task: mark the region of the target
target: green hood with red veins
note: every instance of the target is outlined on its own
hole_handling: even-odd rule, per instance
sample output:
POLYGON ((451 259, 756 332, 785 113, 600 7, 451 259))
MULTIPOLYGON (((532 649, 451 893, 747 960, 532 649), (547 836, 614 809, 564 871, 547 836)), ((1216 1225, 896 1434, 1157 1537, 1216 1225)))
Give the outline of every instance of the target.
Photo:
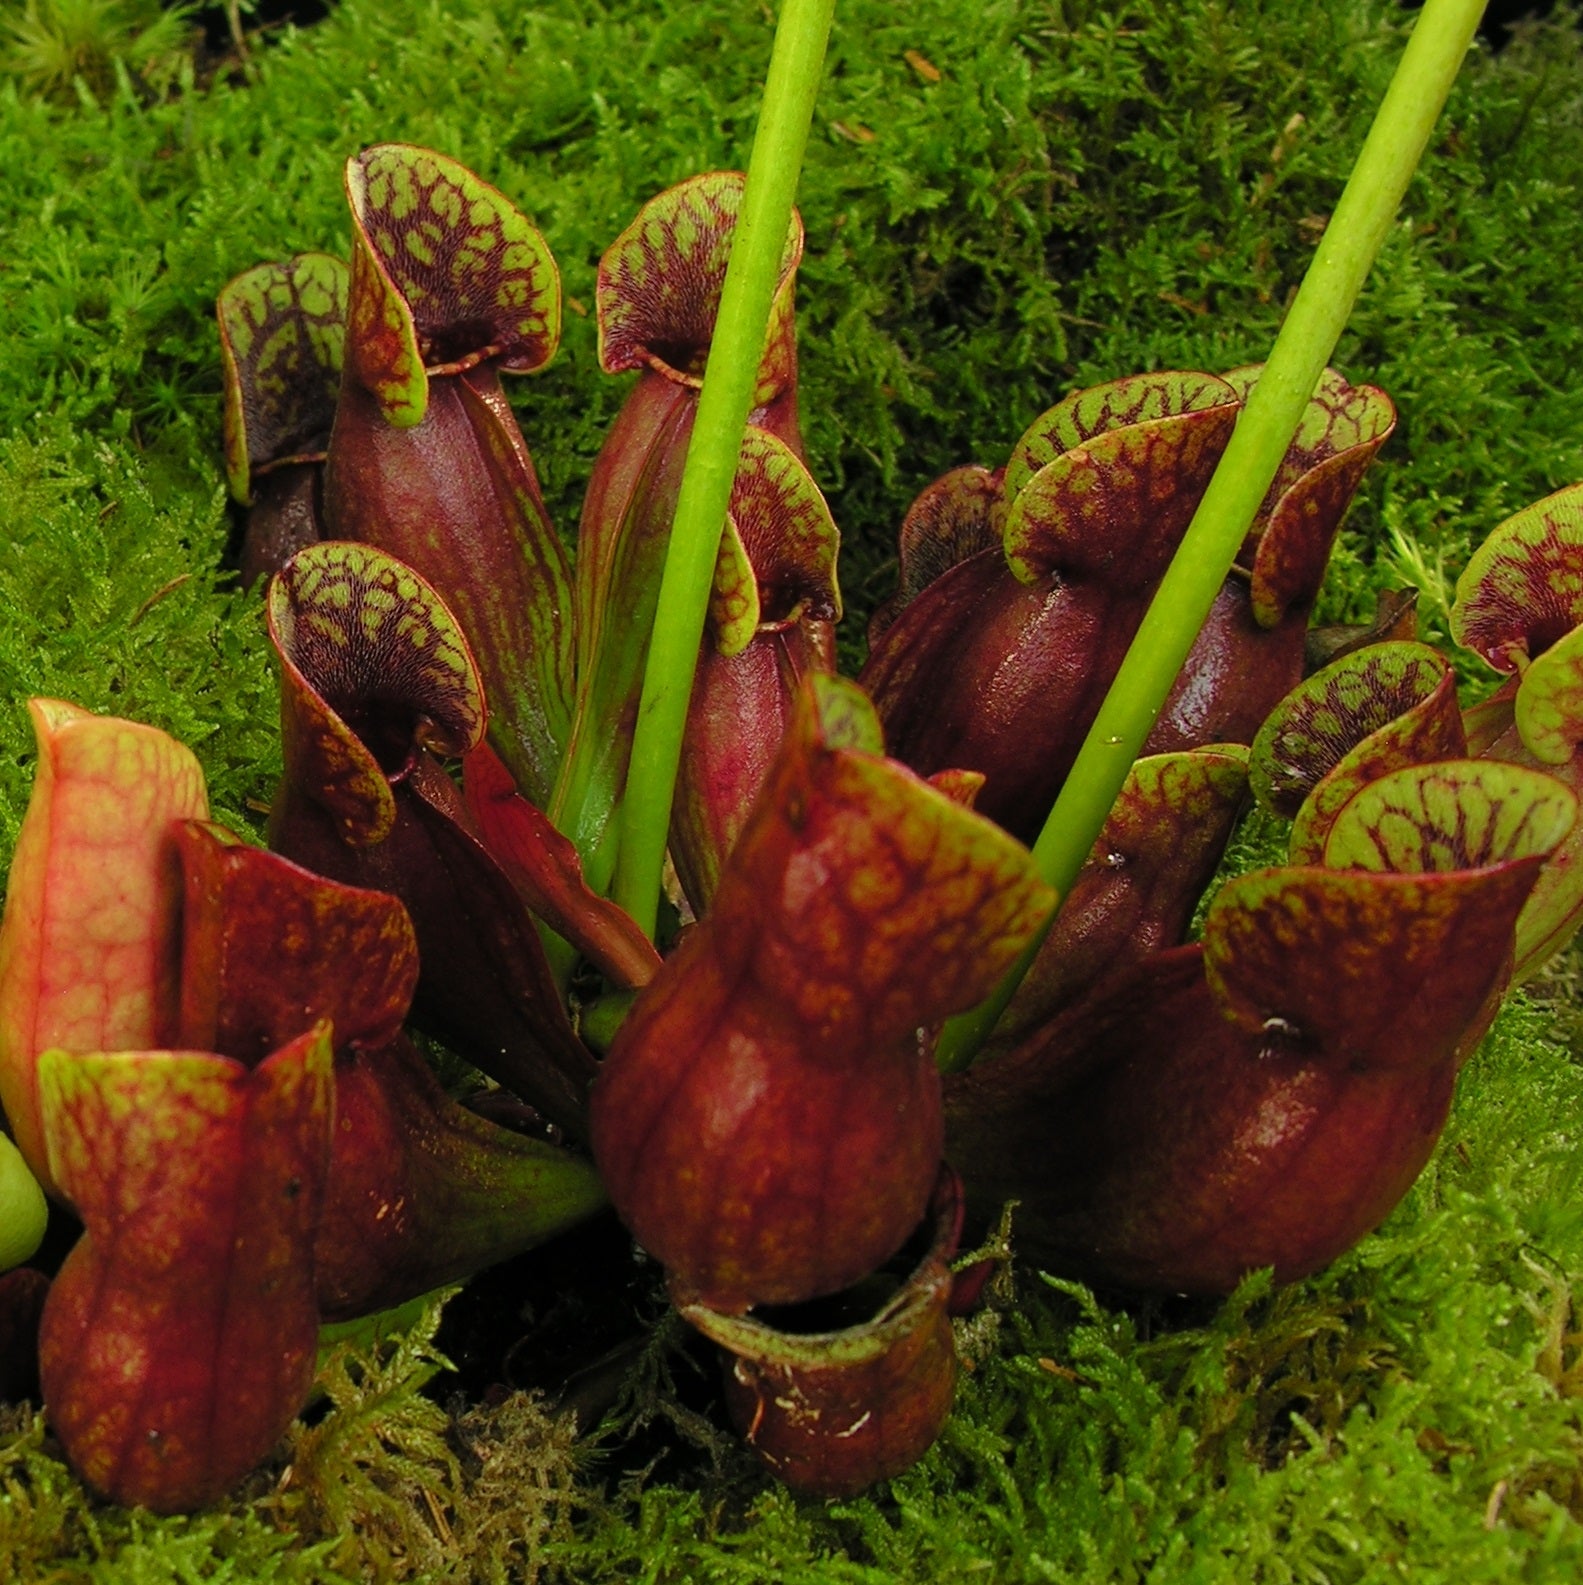
MULTIPOLYGON (((925 773, 953 765, 985 773, 982 809, 1024 839, 1033 840, 1220 458, 1256 368, 1224 377, 1183 371, 1135 376, 1076 393, 1034 421, 1000 471, 955 469, 919 496, 902 527, 900 590, 871 627, 871 655, 863 673, 898 758, 925 773)), ((1301 677, 1306 624, 1341 517, 1362 473, 1391 431, 1395 412, 1382 393, 1327 372, 1145 747, 1147 753, 1183 750, 1218 741, 1249 742, 1271 706, 1301 677)))
POLYGON ((320 480, 340 386, 348 290, 348 271, 342 260, 311 252, 285 262, 259 265, 232 279, 220 292, 217 307, 225 397, 223 416, 227 477, 233 499, 250 509, 240 560, 245 585, 276 570, 296 550, 323 537, 320 480))
POLYGON ((860 679, 874 701, 893 753, 922 774, 954 766, 977 770, 988 778, 978 807, 1026 841, 1035 835, 1122 655, 1154 584, 1163 573, 1231 432, 1238 406, 1230 387, 1208 375, 1171 373, 1135 377, 1077 394, 1044 415, 1022 437, 993 489, 963 470, 911 513, 905 584, 918 582, 916 566, 940 566, 952 553, 966 552, 903 606, 893 604, 860 679), (940 537, 926 550, 920 540, 924 529, 940 537))
POLYGON ((593 1059, 574 1034, 529 908, 479 836, 439 755, 465 755, 481 744, 486 726, 483 694, 466 637, 434 588, 412 569, 372 546, 330 541, 300 553, 273 580, 268 599, 269 634, 280 658, 285 771, 270 813, 270 846, 318 874, 399 896, 414 921, 421 964, 413 1017, 557 1124, 580 1135, 593 1059))
MULTIPOLYGON (((600 365, 608 373, 639 372, 593 466, 580 518, 576 567, 577 699, 570 747, 547 812, 574 841, 597 888, 608 882, 615 865, 613 818, 624 782, 659 586, 744 183, 739 172, 713 172, 690 179, 651 198, 601 258, 596 287, 600 365)), ((794 212, 783 247, 779 278, 748 424, 788 450, 789 460, 767 474, 752 439, 744 450, 740 489, 755 497, 801 455, 793 298, 802 245, 801 221, 794 212)), ((718 588, 746 594, 739 557, 725 544, 718 588)), ((738 521, 744 536, 764 536, 755 511, 738 521)), ((805 474, 790 490, 793 499, 819 494, 805 474)))
POLYGON ((1296 863, 1319 862, 1333 820, 1361 787, 1385 774, 1410 765, 1464 756, 1468 743, 1458 702, 1454 671, 1447 660, 1424 644, 1401 641, 1371 645, 1343 657, 1304 681, 1275 708, 1255 739, 1250 765, 1250 787, 1263 807, 1293 820, 1288 856, 1296 863))
MULTIPOLYGON (((1519 512, 1498 526, 1475 553, 1459 581, 1450 619, 1453 635, 1509 680, 1488 697, 1460 710, 1451 665, 1424 644, 1391 641, 1357 650, 1315 674, 1278 705, 1255 740, 1252 787, 1266 807, 1294 818, 1290 849, 1294 862, 1314 862, 1323 851, 1331 822, 1360 787, 1396 768, 1472 754, 1546 770, 1577 793, 1583 786, 1583 487, 1571 487, 1519 512)), ((1517 924, 1515 979, 1532 976, 1575 931, 1583 910, 1583 831, 1575 830, 1549 857, 1517 924)))
MULTIPOLYGON (((1571 485, 1503 521, 1475 553, 1459 580, 1451 613, 1452 636, 1510 679, 1491 696, 1466 712, 1467 731, 1477 751, 1516 763, 1540 766, 1583 793, 1583 529, 1583 486, 1571 485)), ((1519 928, 1519 978, 1535 972, 1573 935, 1583 914, 1583 831, 1577 831, 1547 866, 1519 928)))
POLYGON ((536 371, 554 355, 560 332, 560 277, 543 237, 502 195, 451 159, 414 145, 388 144, 365 150, 346 165, 346 189, 354 227, 343 376, 326 463, 323 506, 331 533, 381 547, 418 570, 437 589, 466 629, 490 703, 495 744, 530 797, 542 805, 553 783, 567 737, 573 673, 570 575, 564 550, 549 518, 531 456, 501 387, 500 375, 536 371))

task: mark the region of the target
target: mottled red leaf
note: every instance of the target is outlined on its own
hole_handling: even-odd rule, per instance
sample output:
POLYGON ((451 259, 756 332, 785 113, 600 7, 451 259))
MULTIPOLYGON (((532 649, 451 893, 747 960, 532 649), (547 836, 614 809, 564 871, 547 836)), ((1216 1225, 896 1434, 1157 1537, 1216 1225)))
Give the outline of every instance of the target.
POLYGON ((322 1018, 332 1022, 335 1047, 335 1128, 322 1223, 313 1250, 315 1289, 324 1316, 341 1319, 395 1304, 533 1247, 606 1203, 589 1162, 488 1121, 450 1099, 399 1031, 419 972, 414 932, 404 907, 392 896, 326 881, 271 853, 248 847, 219 828, 190 821, 182 832, 187 902, 183 918, 183 1040, 251 1063, 322 1018))
POLYGON ((190 1052, 46 1053, 40 1063, 45 1130, 53 1167, 87 1229, 51 1286, 40 1335, 41 1375, 52 1427, 84 1481, 114 1501, 170 1513, 214 1502, 269 1452, 305 1401, 313 1377, 318 1320, 312 1258, 330 1149, 332 1096, 329 1030, 321 1025, 251 1068, 218 1056, 190 1052))
POLYGON ((949 471, 924 489, 910 506, 898 534, 898 586, 894 595, 875 609, 868 630, 869 644, 874 644, 907 605, 949 569, 970 556, 1000 546, 1001 536, 992 514, 1003 484, 1003 471, 993 471, 978 465, 966 465, 949 471))
POLYGON ((1552 853, 1572 828, 1578 808, 1575 796, 1552 776, 1500 761, 1463 759, 1405 767, 1365 784, 1343 808, 1329 829, 1323 859, 1328 867, 1402 873, 1436 873, 1473 869, 1552 853))
POLYGON ((458 373, 485 360, 512 372, 530 372, 554 356, 560 333, 560 277, 543 237, 502 194, 449 157, 413 145, 386 144, 368 148, 346 162, 345 185, 354 225, 348 357, 355 380, 378 398, 389 422, 401 429, 417 424, 424 416, 430 376, 458 373))
POLYGON ((463 637, 434 591, 415 573, 372 547, 330 542, 299 554, 274 582, 269 599, 270 633, 281 654, 286 773, 271 812, 270 845, 320 875, 398 896, 413 918, 422 968, 413 1016, 562 1126, 579 1133, 592 1059, 573 1034, 533 923, 514 887, 470 829, 460 795, 430 750, 459 755, 477 746, 483 729, 482 704, 463 637))
POLYGON ((1583 626, 1561 637, 1528 665, 1522 676, 1514 700, 1514 722, 1523 743, 1536 760, 1548 766, 1566 765, 1583 742, 1583 626))
POLYGON ((230 280, 216 300, 225 390, 224 431, 227 476, 233 497, 244 506, 252 500, 255 478, 292 460, 322 460, 333 419, 342 366, 348 275, 343 261, 322 253, 305 253, 283 263, 261 264, 230 280))
POLYGON ((28 1165, 48 1189, 54 1186, 45 1157, 35 1089, 38 1054, 52 1046, 75 1052, 144 1047, 174 1039, 177 1008, 176 922, 182 884, 172 832, 174 821, 208 814, 202 771, 188 749, 154 728, 114 718, 97 717, 59 700, 35 699, 29 705, 39 749, 34 785, 10 871, 0 932, 0 1102, 28 1165))
MULTIPOLYGON (((1572 938, 1583 919, 1583 822, 1578 822, 1562 844, 1548 858, 1518 922, 1513 977, 1518 983, 1530 977, 1572 938)), ((1494 761, 1538 768, 1555 777, 1583 802, 1583 757, 1575 753, 1564 765, 1541 764, 1525 745, 1514 723, 1512 702, 1519 680, 1513 677, 1484 707, 1477 707, 1464 715, 1471 734, 1479 731, 1478 750, 1494 761)))
POLYGON ((709 606, 709 627, 716 649, 727 658, 743 651, 760 630, 782 628, 803 617, 833 623, 841 617, 841 600, 836 575, 839 535, 824 498, 802 461, 786 443, 770 432, 750 426, 744 436, 729 501, 728 518, 709 606))
POLYGON ((921 1029, 982 999, 1052 904, 1025 851, 989 823, 874 753, 837 742, 877 742, 877 727, 854 685, 816 675, 805 685, 794 721, 750 821, 725 867, 712 911, 679 947, 623 1025, 595 1087, 591 1114, 595 1155, 617 1207, 640 1241, 668 1267, 677 1296, 731 1313, 761 1302, 794 1302, 849 1285, 892 1255, 922 1214, 939 1161, 938 1081, 921 1029))
POLYGON ((530 797, 541 804, 549 795, 568 733, 572 679, 571 586, 565 552, 548 516, 531 457, 500 385, 499 373, 529 371, 549 359, 559 331, 559 278, 542 238, 500 194, 452 160, 408 145, 382 145, 348 162, 347 187, 355 221, 347 369, 330 444, 324 488, 326 518, 334 535, 378 545, 414 568, 438 590, 468 636, 489 698, 495 744, 530 797))
POLYGON ((1104 578, 1115 593, 1142 591, 1162 577, 1228 440, 1238 407, 1229 389, 1209 375, 1170 373, 1137 376, 1079 393, 1053 412, 1070 409, 1072 424, 1053 424, 1048 413, 1032 433, 1050 433, 1045 445, 1067 442, 1024 481, 1020 474, 1043 454, 1025 434, 1006 468, 1004 542, 1007 563, 1018 580, 1029 585, 1050 576, 1104 578))
POLYGON ((1005 509, 1009 509, 1032 479, 1059 456, 1083 449, 1106 434, 1136 429, 1150 434, 1150 427, 1163 421, 1178 421, 1185 415, 1234 408, 1239 395, 1216 376, 1190 371, 1164 371, 1131 376, 1073 393, 1034 421, 1019 440, 1005 466, 1002 492, 1005 509))
MULTIPOLYGON (((1252 562, 1252 610, 1261 627, 1274 628, 1293 606, 1306 610, 1319 591, 1335 532, 1362 476, 1395 427, 1395 407, 1384 393, 1371 386, 1352 387, 1336 370, 1326 369, 1289 445, 1253 526, 1257 543, 1252 562)), ((1256 383, 1263 366, 1254 365, 1233 370, 1224 377, 1244 399, 1256 383)))
POLYGON ((302 552, 271 583, 268 600, 268 632, 281 664, 283 735, 287 783, 327 811, 346 843, 361 847, 386 840, 395 821, 393 783, 408 776, 417 755, 427 749, 455 756, 477 746, 485 727, 484 700, 467 638, 434 588, 411 568, 372 547, 334 541, 302 552))
MULTIPOLYGON (((1165 374, 1115 382, 1068 399, 1025 435, 1006 474, 1005 554, 987 549, 958 562, 913 599, 878 637, 860 679, 875 701, 893 753, 924 775, 950 766, 976 770, 987 778, 978 807, 1014 833, 1031 841, 1047 813, 1230 433, 1237 409, 1230 390, 1210 375, 1165 374)), ((1240 644, 1227 653, 1207 687, 1198 680, 1163 720, 1170 741, 1151 741, 1151 753, 1225 739, 1244 727, 1250 733, 1281 688, 1279 668, 1255 664, 1240 644), (1224 695, 1237 706, 1228 713, 1212 708, 1224 695), (1244 700, 1252 676, 1259 698, 1244 700)), ((1300 629, 1293 636, 1292 680, 1301 647, 1300 629)))
POLYGON ((1183 939, 1200 896, 1215 872, 1246 798, 1246 751, 1234 744, 1141 759, 1134 764, 1088 859, 1064 901, 1055 922, 979 1060, 987 1061, 1023 1042, 1058 1013, 1110 975, 1155 952, 1175 946, 1183 939))
POLYGON ((180 928, 182 949, 180 1044, 188 1049, 213 1051, 251 1065, 322 1020, 331 1024, 337 1049, 382 1046, 398 1035, 418 979, 418 954, 411 920, 396 897, 327 881, 275 854, 250 846, 219 825, 188 820, 176 829, 186 888, 180 928))
POLYGON ((929 1210, 933 1238, 926 1255, 883 1304, 862 1319, 834 1330, 784 1330, 768 1318, 723 1315, 696 1304, 682 1307, 683 1317, 722 1348, 727 1406, 736 1427, 763 1463, 794 1491, 821 1497, 847 1497, 909 1468, 933 1443, 949 1412, 956 1378, 956 1356, 948 1309, 953 1290, 950 1267, 963 1221, 960 1183, 947 1168, 940 1175, 929 1210))
MULTIPOLYGON (((645 367, 694 387, 700 386, 745 183, 741 173, 716 171, 693 177, 650 199, 602 257, 595 289, 601 367, 612 374, 645 367)), ((793 318, 794 281, 804 242, 801 220, 794 210, 782 250, 780 272, 754 404, 757 409, 777 403, 796 388, 796 357, 793 318)), ((779 431, 781 426, 760 414, 751 421, 779 431)), ((792 430, 782 437, 798 446, 793 409, 792 430)))
POLYGON ((552 827, 546 816, 519 795, 503 761, 485 743, 470 753, 464 763, 465 804, 490 855, 498 862, 534 913, 583 953, 622 989, 637 989, 652 979, 661 959, 639 925, 616 904, 595 894, 585 883, 575 847, 552 827))
MULTIPOLYGON (((1459 581, 1451 616, 1452 634, 1500 671, 1515 673, 1492 697, 1468 709, 1465 720, 1472 749, 1503 761, 1543 767, 1583 793, 1583 636, 1583 486, 1571 486, 1519 512, 1500 524, 1473 556, 1459 581)), ((1583 916, 1583 831, 1577 830, 1547 864, 1518 926, 1517 978, 1529 976, 1571 938, 1583 916)))
MULTIPOLYGON (((661 575, 743 185, 740 174, 715 172, 691 179, 650 199, 601 259, 596 292, 601 366, 608 372, 641 371, 599 453, 584 497, 576 564, 577 693, 569 746, 547 813, 577 846, 592 887, 605 888, 616 862, 610 820, 621 795, 661 575)), ((750 422, 799 456, 793 294, 802 222, 793 213, 750 422)), ((779 513, 805 532, 810 526, 807 491, 799 491, 791 514, 779 513)), ((745 594, 740 557, 732 562, 727 545, 725 567, 745 594)), ((756 627, 758 616, 746 613, 746 626, 756 627)))
POLYGON ((278 569, 297 550, 321 538, 320 481, 340 384, 348 282, 347 266, 331 256, 309 252, 285 262, 260 265, 231 280, 222 290, 217 301, 225 392, 224 433, 228 481, 234 498, 250 509, 239 561, 243 584, 248 585, 278 569))
POLYGON ((1465 748, 1451 666, 1435 650, 1417 643, 1388 643, 1353 652, 1305 680, 1279 703, 1255 738, 1250 765, 1250 787, 1262 806, 1292 819, 1322 784, 1345 789, 1340 795, 1321 798, 1328 807, 1324 827, 1358 787, 1375 776, 1400 765, 1461 755, 1465 748), (1327 781, 1347 761, 1342 782, 1327 781), (1358 752, 1368 739, 1369 747, 1360 758, 1358 752))
POLYGON ((1328 1262, 1386 1215, 1422 1168, 1444 1123, 1459 1063, 1489 1024, 1509 971, 1513 926, 1548 848, 1565 824, 1567 794, 1546 777, 1513 778, 1466 761, 1456 771, 1420 766, 1369 784, 1332 827, 1333 857, 1351 862, 1365 848, 1382 864, 1432 863, 1431 874, 1295 868, 1255 872, 1223 887, 1206 918, 1202 944, 1155 955, 1117 977, 1009 1055, 948 1082, 948 1145, 983 1207, 1019 1197, 1019 1246, 1031 1257, 1096 1279, 1170 1291, 1227 1292, 1247 1271, 1268 1265, 1285 1281, 1328 1262), (1478 868, 1441 869, 1463 857, 1478 868))

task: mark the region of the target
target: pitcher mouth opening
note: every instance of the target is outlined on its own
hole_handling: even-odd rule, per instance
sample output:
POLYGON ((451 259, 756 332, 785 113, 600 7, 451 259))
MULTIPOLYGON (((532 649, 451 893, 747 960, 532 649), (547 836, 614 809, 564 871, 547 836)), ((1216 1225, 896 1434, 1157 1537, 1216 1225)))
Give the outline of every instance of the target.
POLYGON ((658 342, 641 346, 640 355, 646 366, 674 383, 692 389, 701 389, 709 351, 708 346, 699 347, 686 343, 658 342))

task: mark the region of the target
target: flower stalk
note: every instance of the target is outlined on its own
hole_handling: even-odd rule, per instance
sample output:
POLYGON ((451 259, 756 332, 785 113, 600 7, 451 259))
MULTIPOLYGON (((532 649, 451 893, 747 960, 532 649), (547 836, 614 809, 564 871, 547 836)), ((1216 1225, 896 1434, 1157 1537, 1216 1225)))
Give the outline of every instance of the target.
POLYGON ((735 238, 724 286, 662 579, 625 792, 614 896, 652 938, 683 734, 718 550, 780 271, 781 256, 821 74, 834 0, 783 0, 735 238))
MULTIPOLYGON (((1482 15, 1484 0, 1427 0, 1349 180, 1229 444, 1033 848, 1039 871, 1062 899, 1069 892, 1172 686, 1260 505, 1337 342, 1431 134, 1482 15)), ((1025 974, 1041 935, 985 1004, 947 1023, 936 1052, 942 1071, 960 1071, 968 1067, 1025 974)))
POLYGON ((34 1254, 43 1238, 48 1214, 44 1193, 16 1146, 7 1135, 0 1133, 0 1272, 7 1271, 27 1260, 34 1254))

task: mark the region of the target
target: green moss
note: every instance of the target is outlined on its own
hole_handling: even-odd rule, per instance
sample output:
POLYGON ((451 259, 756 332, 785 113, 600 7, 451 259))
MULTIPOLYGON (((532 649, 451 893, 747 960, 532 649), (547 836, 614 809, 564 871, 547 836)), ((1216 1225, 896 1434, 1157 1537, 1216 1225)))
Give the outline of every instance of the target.
POLYGON ((718 1492, 646 1490, 563 1553, 570 1579, 675 1581, 1178 1580, 1562 1579, 1583 1565, 1583 1420, 1573 1291, 1583 1247, 1575 1132, 1583 1103, 1583 1071, 1546 1036, 1545 1013, 1519 1001, 1470 1068, 1445 1148, 1389 1226, 1316 1279, 1276 1291, 1258 1274, 1224 1305, 1125 1310, 1105 1306, 1082 1288, 1022 1273, 1018 1303, 1003 1316, 998 1346, 964 1380, 953 1421, 927 1460, 881 1495, 823 1508, 765 1489, 724 1526, 718 1492))
MULTIPOLYGON (((230 1509, 162 1522, 89 1503, 25 1411, 0 1423, 0 1578, 105 1581, 567 1578, 672 1581, 1556 1579, 1583 1566, 1577 1293, 1583 1278, 1583 1079, 1575 1050, 1576 959, 1506 1014, 1467 1072, 1445 1146, 1388 1226, 1319 1278, 1276 1293, 1254 1277, 1228 1305, 1137 1310, 1020 1272, 1016 1302, 975 1332, 975 1364, 945 1438, 918 1469, 871 1497, 835 1506, 799 1502, 765 1484, 739 1452, 633 1471, 616 1435, 590 1448, 526 1399, 453 1419, 414 1389, 436 1365, 430 1340, 329 1370, 329 1411, 230 1509)), ((770 29, 766 10, 734 0, 343 1, 328 22, 259 51, 257 80, 151 101, 127 81, 73 113, 0 89, 0 522, 0 863, 9 857, 32 769, 23 697, 38 691, 155 721, 195 745, 224 820, 253 827, 278 767, 272 683, 257 608, 214 571, 232 526, 221 490, 215 290, 256 259, 345 245, 340 163, 363 142, 409 138, 453 153, 519 201, 552 242, 570 299, 564 349, 550 370, 512 388, 564 532, 623 384, 595 373, 590 307, 596 258, 643 198, 681 175, 744 161, 770 29)), ((980 0, 966 21, 958 0, 842 0, 801 201, 810 238, 800 291, 804 407, 813 463, 843 530, 850 664, 867 610, 890 590, 893 530, 912 491, 954 462, 1000 462, 1029 419, 1073 388, 1145 367, 1226 367, 1264 354, 1393 64, 1407 20, 1384 0, 1295 7, 1286 0, 980 0)), ((1322 614, 1361 616, 1374 586, 1412 576, 1439 631, 1447 581, 1498 518, 1582 474, 1583 58, 1565 20, 1470 64, 1338 355, 1342 368, 1393 393, 1403 421, 1344 530, 1322 614)), ((1247 832, 1238 862, 1262 862, 1275 837, 1247 832)))
POLYGON ((549 1544, 569 1538, 579 1456, 572 1424, 524 1393, 511 1394, 495 1405, 449 1413, 421 1393, 447 1362, 432 1346, 446 1294, 434 1297, 404 1335, 363 1344, 339 1343, 322 1361, 311 1424, 297 1424, 271 1462, 223 1509, 168 1519, 96 1503, 85 1494, 48 1440, 43 1420, 30 1410, 0 1411, 0 1577, 17 1585, 95 1580, 127 1585, 200 1580, 327 1585, 440 1579, 476 1585, 531 1585, 541 1577, 549 1544))
POLYGON ((342 1343, 321 1364, 318 1386, 331 1407, 321 1420, 293 1428, 273 1494, 264 1501, 281 1522, 305 1536, 333 1538, 327 1561, 353 1579, 389 1581, 444 1578, 490 1585, 510 1579, 530 1585, 540 1577, 545 1544, 569 1536, 578 1459, 571 1419, 553 1416, 528 1394, 512 1394, 496 1406, 449 1413, 421 1393, 448 1363, 433 1347, 444 1295, 433 1300, 409 1331, 370 1346, 342 1343))
POLYGON ((149 91, 161 92, 193 74, 192 52, 196 37, 187 6, 162 7, 156 0, 28 0, 10 5, 0 28, 0 67, 26 90, 62 103, 101 101, 124 75, 130 81, 134 74, 149 91))
MULTIPOLYGON (((1111 13, 1079 0, 983 0, 968 28, 946 0, 896 7, 859 0, 840 9, 801 198, 810 240, 801 293, 805 406, 813 461, 844 530, 850 661, 868 608, 889 589, 893 529, 911 492, 955 461, 1000 461, 1029 419, 1073 387, 1149 366, 1227 366, 1265 352, 1399 50, 1405 19, 1379 0, 1315 9, 1278 3, 1139 3, 1111 13), (941 75, 929 82, 906 51, 941 75)), ((1 429, 46 410, 77 430, 157 452, 184 488, 206 499, 217 480, 218 380, 210 306, 222 281, 262 257, 347 245, 339 167, 367 141, 408 138, 444 147, 512 194, 552 240, 570 299, 564 350, 550 370, 514 386, 559 521, 569 533, 592 457, 624 387, 594 372, 591 281, 599 253, 646 195, 686 173, 743 162, 770 28, 764 11, 733 4, 554 0, 525 12, 485 0, 381 6, 350 0, 326 23, 261 56, 259 82, 149 105, 122 91, 104 109, 67 116, 31 100, 0 101, 5 296, 11 333, 0 347, 1 429)), ((1350 373, 1391 389, 1405 417, 1345 536, 1324 614, 1361 611, 1369 587, 1397 576, 1389 532, 1453 569, 1497 518, 1583 473, 1583 421, 1568 394, 1583 327, 1583 287, 1574 268, 1583 74, 1574 37, 1559 25, 1469 67, 1337 358, 1350 373)))
POLYGON ((23 702, 32 695, 63 697, 90 709, 151 721, 189 744, 203 757, 216 816, 240 830, 256 830, 279 768, 276 694, 258 603, 227 589, 218 566, 229 529, 217 485, 186 489, 161 456, 138 451, 123 439, 75 434, 53 415, 0 442, 0 518, 8 527, 0 555, 0 697, 0 843, 9 857, 31 783, 34 748, 23 702))
POLYGON ((271 1585, 352 1585, 327 1567, 330 1545, 309 1545, 249 1505, 185 1518, 156 1519, 141 1510, 122 1511, 94 1503, 60 1460, 40 1416, 25 1408, 17 1410, 0 1409, 0 1575, 18 1585, 87 1585, 113 1581, 118 1585, 168 1585, 195 1580, 267 1582, 271 1585))

